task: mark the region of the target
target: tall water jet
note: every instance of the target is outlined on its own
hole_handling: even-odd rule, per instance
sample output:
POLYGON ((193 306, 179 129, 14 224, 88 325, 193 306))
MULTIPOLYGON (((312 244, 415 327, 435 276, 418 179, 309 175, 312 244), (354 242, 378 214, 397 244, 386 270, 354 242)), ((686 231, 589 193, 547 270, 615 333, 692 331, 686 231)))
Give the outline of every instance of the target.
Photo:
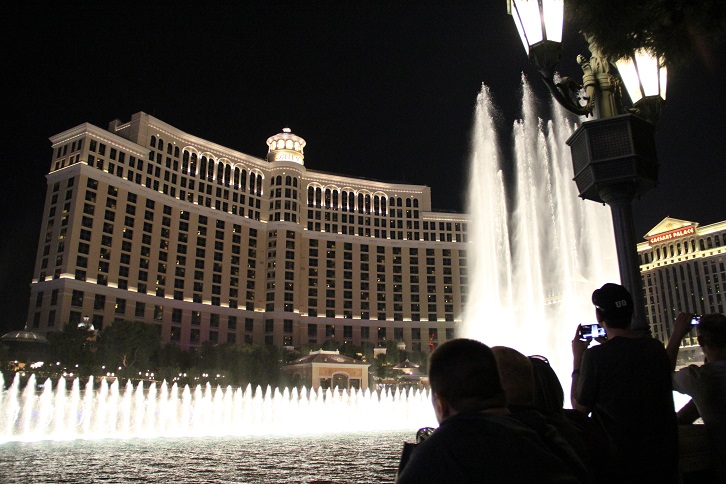
POLYGON ((460 335, 480 340, 491 346, 498 345, 510 346, 528 355, 537 354, 547 357, 567 387, 571 362, 570 343, 578 324, 592 322, 595 314, 589 299, 593 290, 606 282, 619 281, 619 277, 612 224, 607 207, 579 200, 566 140, 574 130, 574 122, 559 106, 553 110, 549 122, 538 118, 531 89, 523 78, 522 117, 513 127, 513 166, 504 168, 502 151, 497 144, 496 114, 488 89, 484 86, 477 99, 472 146, 469 193, 470 233, 470 287, 460 335))

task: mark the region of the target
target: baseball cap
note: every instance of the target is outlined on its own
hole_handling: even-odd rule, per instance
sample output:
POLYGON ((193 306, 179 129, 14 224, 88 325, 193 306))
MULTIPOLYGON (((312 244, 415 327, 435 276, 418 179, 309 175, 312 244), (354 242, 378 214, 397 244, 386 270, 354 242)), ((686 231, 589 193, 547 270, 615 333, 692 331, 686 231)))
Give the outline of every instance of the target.
POLYGON ((607 316, 622 319, 627 319, 633 316, 633 300, 631 295, 626 288, 618 284, 610 283, 606 283, 600 288, 595 290, 592 295, 592 302, 596 308, 603 312, 607 316))

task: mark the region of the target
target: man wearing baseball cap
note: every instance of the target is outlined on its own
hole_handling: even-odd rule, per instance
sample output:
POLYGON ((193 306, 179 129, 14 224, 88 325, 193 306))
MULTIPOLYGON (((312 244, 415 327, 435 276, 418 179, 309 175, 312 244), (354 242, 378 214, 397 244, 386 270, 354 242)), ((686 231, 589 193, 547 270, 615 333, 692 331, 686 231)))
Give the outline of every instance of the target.
POLYGON ((672 394, 670 363, 664 347, 660 342, 651 337, 632 330, 633 298, 622 285, 608 283, 593 292, 592 298, 597 322, 605 328, 607 340, 588 349, 589 341, 582 341, 577 334, 572 342, 573 366, 571 397, 573 408, 592 416, 602 427, 608 438, 615 461, 612 465, 618 467, 624 482, 677 482, 678 449, 677 444, 677 426, 672 394))

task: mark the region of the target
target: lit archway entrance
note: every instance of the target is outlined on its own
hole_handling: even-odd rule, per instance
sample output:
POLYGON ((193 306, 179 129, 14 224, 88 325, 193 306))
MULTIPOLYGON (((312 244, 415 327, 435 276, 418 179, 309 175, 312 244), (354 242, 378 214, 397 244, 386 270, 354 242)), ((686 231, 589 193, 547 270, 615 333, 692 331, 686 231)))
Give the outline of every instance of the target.
POLYGON ((333 389, 348 389, 349 385, 348 386, 349 379, 348 375, 339 373, 333 375, 333 389))

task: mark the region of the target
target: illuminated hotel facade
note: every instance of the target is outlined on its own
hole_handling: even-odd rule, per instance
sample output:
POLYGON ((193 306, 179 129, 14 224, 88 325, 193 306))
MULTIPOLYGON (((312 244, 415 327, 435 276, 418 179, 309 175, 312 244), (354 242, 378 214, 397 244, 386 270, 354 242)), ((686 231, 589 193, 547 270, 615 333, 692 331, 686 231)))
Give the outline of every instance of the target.
POLYGON ((381 345, 390 340, 406 343, 408 349, 420 350, 452 338, 463 309, 467 283, 466 261, 467 215, 432 211, 429 186, 379 182, 308 170, 304 165, 304 140, 287 130, 269 138, 267 159, 256 158, 190 135, 143 112, 134 114, 129 122, 111 121, 108 131, 85 123, 50 138, 53 151, 29 308, 28 327, 38 331, 59 331, 65 323, 89 322, 98 330, 118 320, 137 320, 156 325, 164 342, 174 342, 187 349, 205 342, 286 346, 321 344, 326 340, 381 345))
MULTIPOLYGON (((644 236, 648 240, 637 245, 644 291, 646 314, 655 337, 666 343, 672 332, 674 319, 681 312, 689 312, 698 314, 725 313, 726 301, 726 221, 700 227, 698 223, 667 217, 644 236)), ((697 348, 696 336, 694 331, 683 343, 693 353, 697 348)))

